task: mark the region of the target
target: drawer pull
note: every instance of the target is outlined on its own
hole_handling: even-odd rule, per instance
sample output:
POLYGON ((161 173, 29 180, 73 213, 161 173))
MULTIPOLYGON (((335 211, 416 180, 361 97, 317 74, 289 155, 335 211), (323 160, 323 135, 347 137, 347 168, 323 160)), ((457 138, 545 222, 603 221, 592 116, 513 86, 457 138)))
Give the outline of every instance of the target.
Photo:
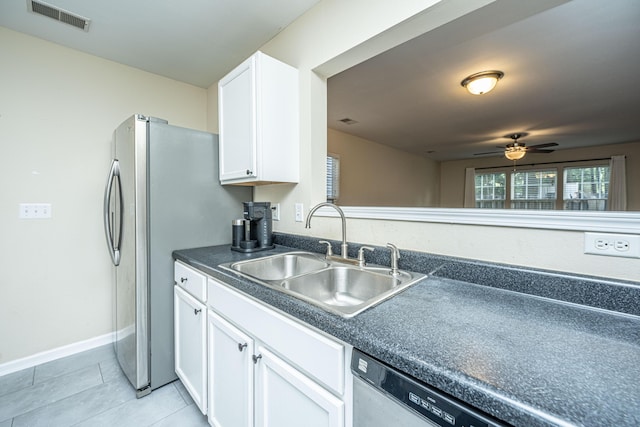
POLYGON ((246 343, 238 343, 238 350, 241 352, 246 348, 248 344, 246 343))
POLYGON ((194 315, 198 315, 202 310, 203 309, 195 309, 194 307, 194 315))
POLYGON ((188 279, 189 278, 181 277, 180 282, 183 283, 187 281, 188 279))
POLYGON ((246 175, 251 175, 253 172, 251 170, 247 169, 246 171, 246 175))
POLYGON ((256 355, 253 355, 252 357, 254 364, 257 364, 258 360, 262 358, 262 355, 260 354, 256 355))

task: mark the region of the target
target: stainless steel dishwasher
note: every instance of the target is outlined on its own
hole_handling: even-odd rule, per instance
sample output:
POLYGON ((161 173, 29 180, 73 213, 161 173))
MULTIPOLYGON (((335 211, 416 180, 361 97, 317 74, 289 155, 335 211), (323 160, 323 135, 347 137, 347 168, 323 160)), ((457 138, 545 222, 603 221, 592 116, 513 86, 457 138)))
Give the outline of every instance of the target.
POLYGON ((454 400, 438 391, 359 351, 354 348, 351 363, 351 369, 354 374, 353 394, 354 406, 354 427, 387 427, 391 426, 414 427, 435 427, 439 426, 472 427, 506 427, 508 424, 502 424, 472 408, 454 400))

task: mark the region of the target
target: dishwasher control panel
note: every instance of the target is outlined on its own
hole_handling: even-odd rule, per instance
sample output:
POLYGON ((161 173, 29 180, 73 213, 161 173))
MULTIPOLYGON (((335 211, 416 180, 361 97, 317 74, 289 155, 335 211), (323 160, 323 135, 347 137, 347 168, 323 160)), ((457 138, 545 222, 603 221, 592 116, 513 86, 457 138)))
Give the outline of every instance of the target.
POLYGON ((355 349, 352 356, 351 368, 353 373, 398 402, 424 417, 439 426, 468 427, 503 427, 504 425, 493 420, 474 409, 445 395, 429 386, 416 380, 381 362, 355 349))

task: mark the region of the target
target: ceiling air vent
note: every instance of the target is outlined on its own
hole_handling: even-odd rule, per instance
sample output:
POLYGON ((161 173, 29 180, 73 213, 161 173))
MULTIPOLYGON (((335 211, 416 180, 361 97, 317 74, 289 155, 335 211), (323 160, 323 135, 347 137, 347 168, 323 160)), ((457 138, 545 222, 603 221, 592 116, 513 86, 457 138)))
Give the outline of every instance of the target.
POLYGON ((337 121, 339 121, 345 124, 350 125, 358 123, 358 122, 352 119, 347 117, 348 118, 344 118, 337 121))
POLYGON ((73 26, 87 32, 89 28, 90 19, 82 17, 41 1, 27 0, 27 6, 29 11, 38 14, 42 15, 73 26))

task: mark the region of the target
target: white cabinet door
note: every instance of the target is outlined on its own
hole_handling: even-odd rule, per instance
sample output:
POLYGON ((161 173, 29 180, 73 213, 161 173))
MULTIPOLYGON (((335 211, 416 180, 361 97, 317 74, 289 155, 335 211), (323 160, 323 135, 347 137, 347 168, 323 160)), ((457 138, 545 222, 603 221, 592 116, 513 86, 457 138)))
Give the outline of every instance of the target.
POLYGON ((209 310, 208 317, 209 357, 209 423, 215 427, 249 427, 253 425, 253 384, 254 380, 253 367, 254 341, 248 336, 218 315, 209 310))
POLYGON ((220 80, 218 86, 219 142, 220 181, 224 184, 257 185, 261 183, 292 182, 299 182, 299 93, 298 70, 258 51, 220 80))
POLYGON ((344 403, 333 395, 262 346, 258 346, 257 351, 256 376, 256 402, 255 427, 298 427, 303 425, 307 427, 344 427, 344 403))
POLYGON ((206 310, 205 306, 183 290, 177 286, 174 286, 174 311, 175 345, 175 369, 178 376, 202 413, 206 415, 207 393, 206 380, 207 376, 206 339, 206 310))
POLYGON ((348 362, 344 345, 331 339, 288 317, 271 309, 264 305, 241 294, 220 282, 209 278, 208 285, 209 307, 257 339, 308 376, 339 395, 343 395, 345 391, 345 366, 348 371, 348 362))
POLYGON ((255 57, 251 57, 235 69, 220 82, 219 89, 220 165, 220 177, 221 181, 256 177, 256 120, 255 57))

